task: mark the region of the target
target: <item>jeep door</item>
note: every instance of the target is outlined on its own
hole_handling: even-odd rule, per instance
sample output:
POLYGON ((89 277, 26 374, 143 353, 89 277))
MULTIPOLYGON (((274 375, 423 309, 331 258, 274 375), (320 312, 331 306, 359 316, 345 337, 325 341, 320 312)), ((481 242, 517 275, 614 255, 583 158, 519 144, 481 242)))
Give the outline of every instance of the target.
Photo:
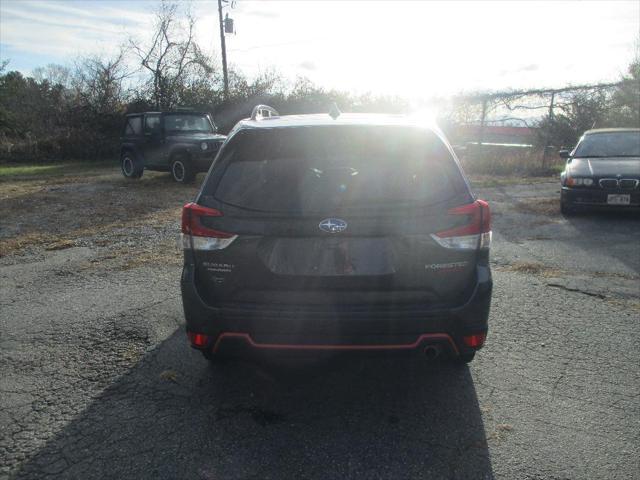
POLYGON ((136 154, 141 154, 141 147, 143 143, 142 120, 143 120, 141 115, 129 115, 127 118, 122 135, 122 143, 124 147, 133 148, 136 154))
POLYGON ((164 154, 165 145, 162 124, 162 119, 160 114, 146 114, 144 118, 144 128, 143 126, 144 141, 142 147, 146 166, 157 167, 166 167, 167 163, 164 154))

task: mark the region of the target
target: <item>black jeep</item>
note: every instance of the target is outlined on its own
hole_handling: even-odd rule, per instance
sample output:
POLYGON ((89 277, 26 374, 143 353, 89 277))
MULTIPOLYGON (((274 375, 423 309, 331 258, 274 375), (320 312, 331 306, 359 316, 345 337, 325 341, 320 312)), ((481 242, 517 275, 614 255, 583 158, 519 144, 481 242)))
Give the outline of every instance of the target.
POLYGON ((207 171, 226 136, 216 134, 216 127, 207 113, 188 111, 186 112, 150 112, 127 115, 121 139, 121 166, 123 175, 128 178, 136 179, 142 176, 144 169, 170 172, 176 182, 185 183, 193 181, 197 173, 207 171))

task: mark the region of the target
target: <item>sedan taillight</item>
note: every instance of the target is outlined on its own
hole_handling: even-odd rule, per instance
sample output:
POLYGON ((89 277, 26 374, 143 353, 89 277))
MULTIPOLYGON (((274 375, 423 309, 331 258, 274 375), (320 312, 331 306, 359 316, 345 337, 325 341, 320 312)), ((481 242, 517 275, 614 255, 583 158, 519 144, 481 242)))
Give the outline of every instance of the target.
POLYGON ((189 203, 184 206, 182 212, 182 244, 184 249, 205 250, 217 250, 225 248, 233 242, 237 236, 233 234, 212 229, 203 225, 202 218, 207 217, 221 217, 224 215, 219 210, 199 205, 195 203, 189 203))
POLYGON ((436 242, 445 248, 466 250, 483 249, 489 249, 491 241, 490 210, 487 202, 483 200, 477 200, 470 204, 454 208, 447 211, 448 215, 464 215, 468 216, 469 222, 463 225, 439 232, 431 235, 436 242))

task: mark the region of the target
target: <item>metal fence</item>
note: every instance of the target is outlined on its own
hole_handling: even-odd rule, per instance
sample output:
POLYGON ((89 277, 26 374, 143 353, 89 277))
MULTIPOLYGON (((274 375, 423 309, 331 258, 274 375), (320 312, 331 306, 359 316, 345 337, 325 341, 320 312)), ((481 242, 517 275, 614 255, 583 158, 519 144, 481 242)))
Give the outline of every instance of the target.
POLYGON ((449 123, 450 136, 460 143, 471 144, 478 146, 488 145, 515 148, 540 147, 541 162, 544 167, 552 147, 550 143, 553 121, 558 111, 565 112, 575 105, 577 96, 589 97, 599 95, 610 96, 623 82, 573 86, 551 89, 514 90, 456 96, 449 101, 448 111, 445 123, 449 123), (540 120, 546 117, 549 121, 542 123, 544 128, 540 127, 540 120), (504 141, 496 141, 496 135, 502 135, 504 141))

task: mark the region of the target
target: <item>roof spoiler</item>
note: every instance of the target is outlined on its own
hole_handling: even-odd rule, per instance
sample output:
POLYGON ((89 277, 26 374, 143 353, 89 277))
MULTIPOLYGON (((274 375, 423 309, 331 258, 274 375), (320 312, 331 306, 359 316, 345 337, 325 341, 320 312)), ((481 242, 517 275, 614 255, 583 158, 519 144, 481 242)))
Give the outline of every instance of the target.
POLYGON ((252 111, 251 120, 258 121, 264 119, 264 118, 277 117, 279 116, 279 113, 273 108, 267 105, 260 104, 255 106, 252 111))

